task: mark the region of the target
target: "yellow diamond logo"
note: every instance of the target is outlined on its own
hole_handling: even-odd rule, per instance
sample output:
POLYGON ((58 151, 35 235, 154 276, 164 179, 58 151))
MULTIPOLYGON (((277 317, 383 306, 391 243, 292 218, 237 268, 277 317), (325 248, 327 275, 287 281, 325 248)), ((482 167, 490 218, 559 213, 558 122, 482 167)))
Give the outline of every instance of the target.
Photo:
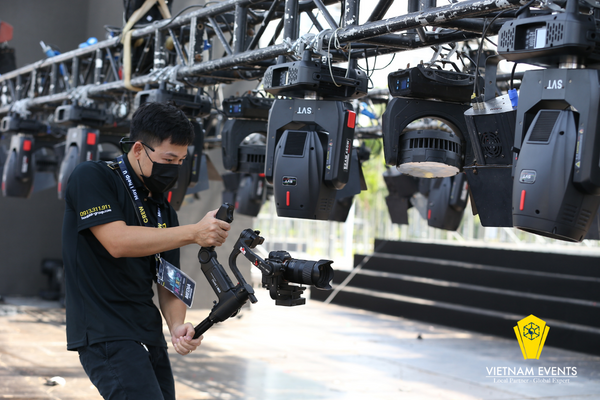
POLYGON ((546 322, 533 315, 531 315, 521 320, 520 320, 514 328, 524 359, 539 359, 550 327, 546 326, 546 322))

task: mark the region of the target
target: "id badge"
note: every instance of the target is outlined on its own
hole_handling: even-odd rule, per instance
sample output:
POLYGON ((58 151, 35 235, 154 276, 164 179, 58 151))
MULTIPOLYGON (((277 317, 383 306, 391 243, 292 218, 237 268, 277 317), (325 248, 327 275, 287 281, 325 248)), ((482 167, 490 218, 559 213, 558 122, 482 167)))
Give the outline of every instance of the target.
POLYGON ((185 303, 188 308, 192 306, 195 289, 195 281, 182 271, 174 266, 172 264, 160 257, 158 260, 157 277, 157 283, 164 287, 185 303))

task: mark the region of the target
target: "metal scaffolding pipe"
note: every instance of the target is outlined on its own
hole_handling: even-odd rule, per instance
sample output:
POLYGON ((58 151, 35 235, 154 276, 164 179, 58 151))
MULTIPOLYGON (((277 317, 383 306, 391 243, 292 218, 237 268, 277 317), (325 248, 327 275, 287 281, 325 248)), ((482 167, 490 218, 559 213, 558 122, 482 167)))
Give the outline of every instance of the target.
POLYGON ((380 0, 375 7, 367 21, 368 22, 370 22, 382 19, 391 6, 393 4, 394 0, 380 0))
MULTIPOLYGON (((378 21, 371 22, 357 26, 351 26, 338 31, 337 36, 340 43, 345 43, 370 38, 414 28, 426 26, 435 26, 444 22, 483 15, 496 11, 519 7, 527 3, 525 0, 468 0, 448 5, 378 21)), ((328 43, 330 37, 332 33, 323 34, 323 43, 328 43)))

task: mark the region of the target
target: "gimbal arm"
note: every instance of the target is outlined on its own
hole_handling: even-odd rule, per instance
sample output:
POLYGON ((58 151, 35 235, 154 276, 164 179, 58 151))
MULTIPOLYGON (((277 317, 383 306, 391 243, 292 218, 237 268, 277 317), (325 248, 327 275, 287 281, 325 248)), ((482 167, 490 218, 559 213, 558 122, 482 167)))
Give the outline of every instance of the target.
POLYGON ((255 266, 260 269, 263 275, 273 275, 273 266, 254 253, 251 249, 252 249, 264 242, 264 238, 259 235, 260 231, 254 231, 250 229, 246 229, 241 233, 239 238, 234 247, 234 249, 230 255, 229 261, 229 265, 232 270, 237 270, 236 262, 237 256, 241 253, 255 266))

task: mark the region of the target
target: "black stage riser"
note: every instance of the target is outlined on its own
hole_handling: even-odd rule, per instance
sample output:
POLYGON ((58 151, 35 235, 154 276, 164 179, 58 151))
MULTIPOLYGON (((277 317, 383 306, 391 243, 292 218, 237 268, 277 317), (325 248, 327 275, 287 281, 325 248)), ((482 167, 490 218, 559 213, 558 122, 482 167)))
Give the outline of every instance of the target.
MULTIPOLYGON (((453 286, 444 286, 443 282, 430 283, 416 282, 394 277, 387 277, 369 276, 358 273, 352 279, 350 286, 370 290, 377 292, 391 293, 415 298, 442 302, 480 308, 486 310, 492 310, 515 315, 521 315, 527 309, 527 315, 532 314, 543 317, 542 319, 556 320, 570 323, 596 327, 600 328, 600 308, 592 303, 584 304, 574 304, 565 298, 548 299, 530 298, 514 293, 495 293, 485 290, 485 286, 478 289, 453 286)), ((345 271, 335 271, 334 283, 340 283, 350 274, 345 271)), ((383 310, 385 314, 390 310, 383 310)))
MULTIPOLYGON (((515 353, 520 354, 513 328, 516 324, 516 321, 463 310, 455 310, 447 308, 394 300, 356 293, 342 291, 336 297, 331 304, 335 304, 377 312, 385 310, 387 314, 414 320, 438 324, 474 332, 483 333, 515 340, 515 353)), ((545 345, 591 354, 600 355, 600 335, 583 330, 574 330, 549 324, 550 330, 545 345)), ((323 300, 327 297, 327 293, 313 290, 310 298, 317 300, 323 300)), ((427 340, 426 332, 424 332, 423 339, 427 340)))
MULTIPOLYGON (((334 297, 332 303, 488 334, 515 339, 513 328, 519 320, 532 314, 546 321, 551 330, 546 345, 600 355, 600 257, 478 248, 406 242, 375 241, 376 252, 368 256, 355 254, 354 265, 353 277, 334 297)), ((335 271, 334 285, 337 287, 349 277, 350 271, 335 271)), ((330 297, 331 292, 313 290, 310 297, 321 302, 330 297)))
MULTIPOLYGON (((362 269, 422 277, 508 290, 526 293, 531 293, 600 302, 600 278, 579 276, 544 276, 536 273, 542 271, 535 271, 529 274, 527 269, 510 268, 502 267, 503 271, 497 270, 495 265, 485 265, 477 264, 470 266, 462 260, 458 261, 464 266, 451 265, 445 261, 457 259, 441 259, 439 254, 432 252, 435 258, 427 259, 423 258, 418 261, 402 260, 373 255, 362 269)), ((356 254, 354 264, 359 264, 365 256, 356 254)), ((600 269, 600 259, 596 259, 597 265, 596 269, 600 269)), ((513 267, 521 263, 513 261, 513 267)))
POLYGON ((426 257, 450 260, 459 260, 464 262, 477 263, 521 270, 541 271, 551 273, 556 273, 600 278, 600 258, 580 255, 562 254, 550 252, 519 251, 515 250, 471 247, 395 241, 383 241, 376 238, 374 247, 377 253, 385 253, 409 256, 426 257))

